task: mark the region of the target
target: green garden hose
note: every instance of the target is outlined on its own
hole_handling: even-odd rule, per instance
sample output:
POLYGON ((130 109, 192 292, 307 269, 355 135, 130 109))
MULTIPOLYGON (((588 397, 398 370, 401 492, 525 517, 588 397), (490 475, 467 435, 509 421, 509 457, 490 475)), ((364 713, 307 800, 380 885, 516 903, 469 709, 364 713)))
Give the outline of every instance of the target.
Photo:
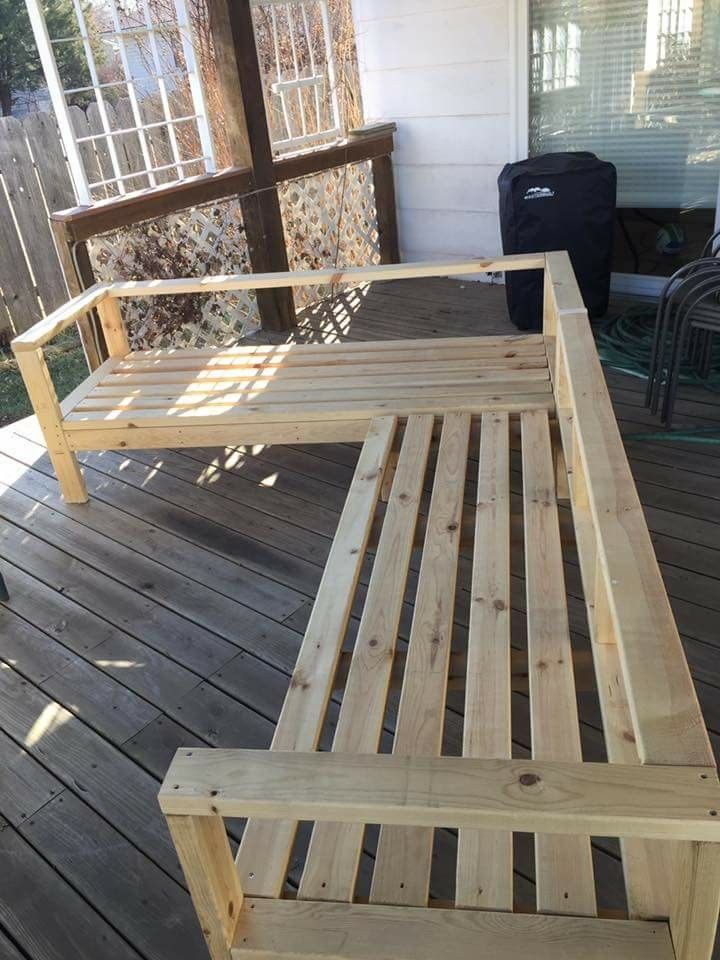
MULTIPOLYGON (((650 305, 634 304, 593 327, 601 363, 606 367, 638 378, 647 379, 655 327, 656 309, 650 305)), ((628 436, 631 440, 665 440, 715 444, 720 443, 720 426, 640 433, 628 436)), ((707 378, 701 378, 690 364, 684 361, 681 369, 680 382, 699 386, 712 392, 720 392, 720 337, 713 342, 711 372, 707 378)))

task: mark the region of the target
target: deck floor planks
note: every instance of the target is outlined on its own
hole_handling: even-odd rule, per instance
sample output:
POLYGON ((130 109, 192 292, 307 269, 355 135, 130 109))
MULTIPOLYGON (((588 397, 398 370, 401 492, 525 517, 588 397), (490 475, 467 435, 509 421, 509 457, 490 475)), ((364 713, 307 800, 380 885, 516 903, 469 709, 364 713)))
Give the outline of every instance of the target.
MULTIPOLYGON (((183 450, 163 460, 149 451, 105 457, 91 469, 107 512, 103 527, 95 526, 96 548, 109 539, 135 557, 153 559, 169 571, 168 586, 180 591, 185 576, 200 583, 192 603, 168 590, 161 608, 143 582, 121 582, 99 552, 90 563, 75 556, 72 538, 59 550, 37 526, 32 533, 26 508, 0 503, 12 555, 0 545, 0 561, 12 592, 14 614, 47 635, 61 669, 69 650, 83 658, 67 668, 76 685, 53 688, 52 698, 38 685, 49 680, 23 681, 38 714, 56 700, 71 702, 81 680, 102 674, 127 685, 129 671, 118 663, 146 660, 127 689, 162 712, 116 748, 104 734, 74 715, 64 726, 79 757, 86 746, 112 759, 111 782, 122 787, 131 769, 130 783, 159 778, 174 747, 184 743, 250 744, 248 738, 270 736, 285 678, 293 662, 322 559, 303 564, 301 537, 327 539, 326 528, 341 507, 358 448, 337 446, 224 450, 183 450), (219 633, 201 625, 204 607, 220 594, 235 600, 237 615, 246 617, 236 597, 254 595, 249 611, 261 624, 254 632, 251 619, 242 619, 231 638, 232 622, 219 633), (133 542, 122 543, 109 524, 121 515, 132 518, 133 542), (271 575, 269 557, 282 568, 281 578, 271 575), (294 525, 286 523, 294 502, 298 502, 294 525), (178 503, 164 495, 171 480, 178 503), (251 523, 249 536, 233 529, 251 523), (258 556, 267 565, 250 570, 258 556), (225 580, 212 579, 223 566, 225 580)), ((628 441, 628 447, 703 706, 716 733, 712 697, 720 683, 716 657, 713 560, 720 545, 712 483, 720 471, 715 451, 702 452, 697 445, 628 441)), ((427 282, 377 285, 343 317, 321 321, 331 330, 349 329, 352 340, 513 332, 506 322, 502 289, 450 281, 427 282), (481 309, 490 303, 492 316, 483 319, 481 309)), ((58 837, 49 876, 57 891, 41 885, 47 905, 69 899, 83 907, 78 929, 120 929, 128 956, 152 957, 152 907, 135 932, 129 922, 127 895, 97 873, 97 894, 91 902, 73 891, 72 848, 81 840, 68 814, 66 839, 58 837)), ((128 828, 126 815, 92 779, 88 785, 78 765, 72 749, 62 756, 62 783, 73 804, 84 804, 108 831, 96 851, 99 863, 128 828)), ((628 435, 657 427, 645 414, 637 381, 611 373, 623 434, 628 435)), ((602 906, 622 904, 618 865, 611 855, 613 842, 595 841, 594 856, 602 906)), ((48 465, 32 468, 24 497, 58 513, 56 532, 72 522, 52 500, 48 465)), ((580 695, 581 732, 586 757, 603 753, 596 703, 580 695)), ((693 389, 678 404, 678 425, 718 419, 693 389)), ((12 929, 13 917, 1 915, 0 926, 29 960, 60 957, 30 937, 21 943, 12 929)), ((565 562, 572 639, 585 640, 580 600, 574 598, 571 551, 565 562)), ((460 751, 462 702, 452 695, 445 725, 449 749, 460 751)), ((28 785, 43 808, 53 776, 40 752, 42 740, 31 748, 44 773, 28 785)), ((527 724, 528 697, 515 693, 513 703, 518 737, 527 724)), ((61 803, 51 799, 43 829, 62 830, 61 803)), ((0 730, 18 745, 22 730, 7 712, 0 716, 0 730)), ((142 837, 141 852, 151 876, 160 854, 142 837)), ((32 832, 24 839, 13 827, 29 864, 37 859, 32 832)), ((523 838, 519 838, 516 867, 531 877, 523 838)), ((10 429, 0 433, 0 452, 13 459, 10 429)), ((525 586, 517 573, 511 578, 514 605, 525 586)), ((323 307, 306 325, 305 337, 318 327, 323 307)), ((439 830, 440 858, 453 836, 439 830)), ((204 949, 189 947, 182 956, 204 958, 204 949)), ((432 895, 445 893, 439 876, 432 895)), ((23 637, 37 636, 30 628, 21 628, 23 637)))

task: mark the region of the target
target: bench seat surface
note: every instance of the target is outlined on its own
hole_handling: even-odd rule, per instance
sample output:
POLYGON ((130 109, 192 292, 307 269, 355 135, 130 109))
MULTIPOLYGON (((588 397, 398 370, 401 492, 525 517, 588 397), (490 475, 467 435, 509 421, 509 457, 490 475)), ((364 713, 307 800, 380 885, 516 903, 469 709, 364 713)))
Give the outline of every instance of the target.
POLYGON ((177 422, 187 425, 218 423, 280 422, 291 420, 368 420, 379 413, 442 412, 456 410, 552 408, 552 394, 544 340, 541 335, 386 341, 368 343, 261 345, 225 349, 163 350, 137 352, 111 359, 65 411, 64 425, 67 430, 128 427, 129 423, 151 428, 177 422))

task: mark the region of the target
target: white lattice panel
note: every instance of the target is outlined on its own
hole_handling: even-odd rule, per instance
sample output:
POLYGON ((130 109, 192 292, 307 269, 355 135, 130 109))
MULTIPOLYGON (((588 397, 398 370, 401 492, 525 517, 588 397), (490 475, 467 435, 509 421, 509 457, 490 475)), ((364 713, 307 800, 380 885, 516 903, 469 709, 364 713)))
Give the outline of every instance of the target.
MULTIPOLYGON (((373 181, 370 163, 364 162, 333 169, 313 176, 279 185, 279 196, 286 236, 290 270, 313 269, 334 266, 359 266, 380 263, 380 255, 373 181)), ((334 293, 329 284, 300 288, 295 291, 296 308, 300 309, 334 293)))
MULTIPOLYGON (((238 201, 233 199, 195 208, 97 237, 89 245, 95 273, 99 280, 162 278, 250 272, 249 256, 238 201)), ((228 345, 258 328, 259 318, 255 296, 251 291, 208 296, 201 294, 178 297, 148 298, 123 301, 132 347, 228 345)))
MULTIPOLYGON (((95 237, 88 245, 96 276, 102 281, 176 277, 251 272, 239 201, 231 198, 95 237)), ((328 171, 278 186, 291 270, 370 265, 380 261, 374 192, 370 164, 366 162, 328 171)), ((137 349, 164 346, 226 346, 259 328, 259 315, 254 294, 243 291, 232 293, 124 300, 124 308, 132 346, 137 349)), ((302 308, 335 292, 328 284, 295 289, 296 308, 302 308)))

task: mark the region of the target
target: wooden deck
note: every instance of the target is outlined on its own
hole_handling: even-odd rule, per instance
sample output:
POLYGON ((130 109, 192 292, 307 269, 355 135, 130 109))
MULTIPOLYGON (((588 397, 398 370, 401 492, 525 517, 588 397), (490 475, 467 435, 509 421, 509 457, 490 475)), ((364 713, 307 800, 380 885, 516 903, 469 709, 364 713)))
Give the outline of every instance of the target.
MULTIPOLYGON (((176 746, 268 747, 357 456, 357 445, 83 454, 91 501, 82 507, 63 504, 32 420, 0 431, 0 561, 12 599, 0 612, 0 845, 6 869, 0 870, 0 958, 64 960, 144 958, 202 960, 207 956, 156 799, 159 783, 176 746)), ((631 435, 657 426, 642 406, 642 382, 609 373, 615 407, 713 744, 720 735, 720 446, 634 441, 631 435)), ((298 336, 306 339, 422 337, 510 332, 502 288, 448 280, 400 281, 344 295, 306 316, 298 336)), ((592 844, 602 909, 623 910, 624 894, 616 841, 596 837, 592 844)), ((588 640, 578 566, 572 543, 566 542, 564 559, 575 650, 587 650, 588 640)), ((439 900, 453 896, 455 835, 437 831, 431 890, 439 900)), ((677 405, 676 424, 707 425, 720 422, 720 406, 711 394, 688 388, 677 405)), ((579 695, 584 758, 605 758, 597 698, 592 691, 579 695)), ((515 898, 521 905, 534 903, 532 837, 516 837, 515 898)), ((512 640, 520 651, 525 644, 523 558, 513 557, 512 640)), ((462 693, 451 692, 446 714, 444 751, 458 754, 462 738, 462 693)), ((527 694, 519 689, 513 694, 515 755, 528 755, 529 715, 527 694)), ((465 631, 469 566, 461 564, 455 630, 460 643, 465 631)), ((365 864, 370 864, 377 836, 371 829, 365 843, 365 864)), ((520 490, 520 456, 514 453, 512 487, 520 490)), ((401 636, 407 638, 413 605, 405 603, 401 636)), ((390 703, 385 729, 392 731, 396 704, 390 703)), ((331 738, 338 707, 333 706, 325 738, 331 738)))

